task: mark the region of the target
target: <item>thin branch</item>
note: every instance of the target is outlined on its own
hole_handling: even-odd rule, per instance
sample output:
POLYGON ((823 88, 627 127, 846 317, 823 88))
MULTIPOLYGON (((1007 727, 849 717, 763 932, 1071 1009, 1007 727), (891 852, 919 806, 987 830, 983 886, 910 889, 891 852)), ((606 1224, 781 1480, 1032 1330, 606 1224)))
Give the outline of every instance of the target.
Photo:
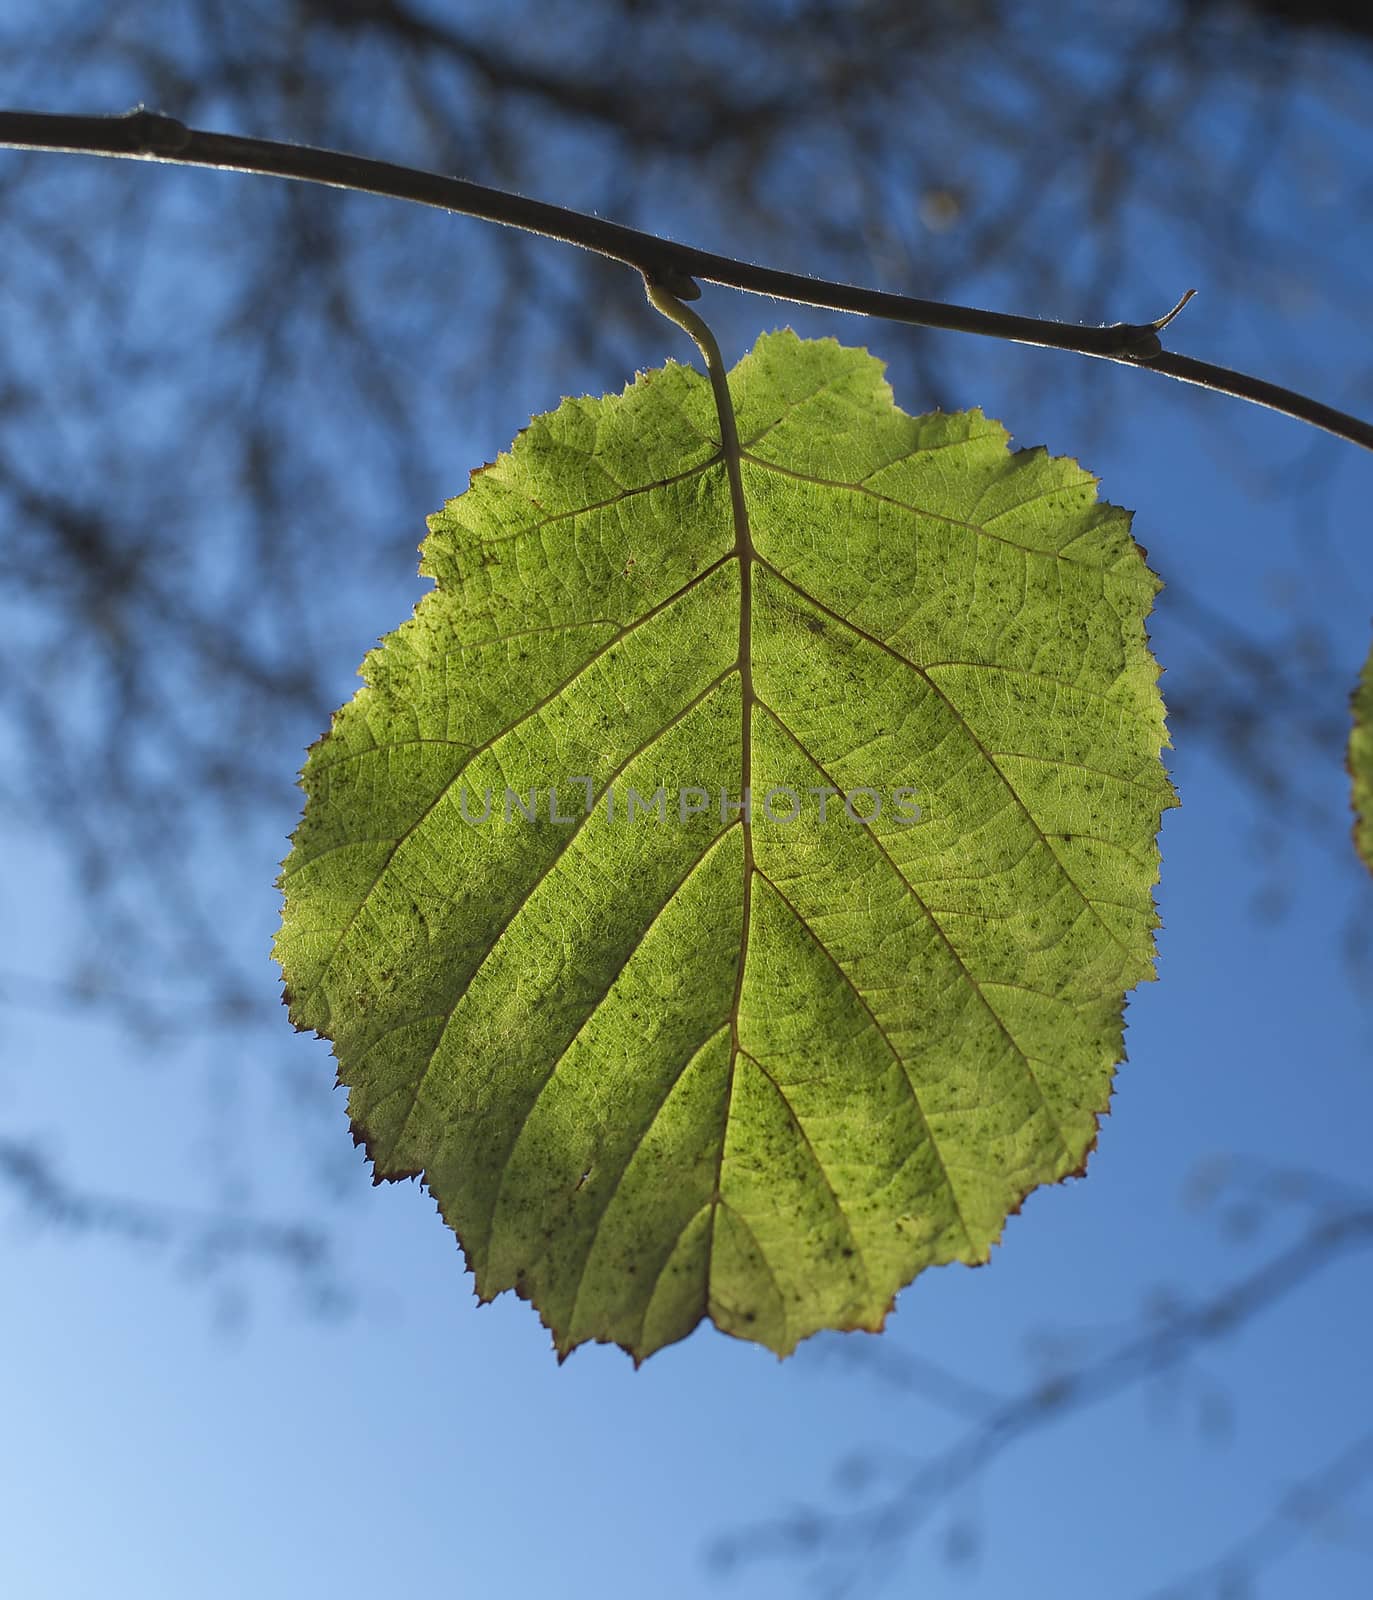
POLYGON ((1264 380, 1164 350, 1159 334, 1180 308, 1152 322, 1085 326, 930 301, 815 278, 738 261, 577 211, 459 179, 335 151, 191 129, 178 120, 139 108, 118 117, 0 112, 0 146, 139 159, 276 176, 418 203, 499 223, 590 250, 630 266, 680 299, 698 298, 697 278, 754 294, 908 324, 1064 350, 1150 370, 1286 414, 1373 451, 1373 424, 1264 380))

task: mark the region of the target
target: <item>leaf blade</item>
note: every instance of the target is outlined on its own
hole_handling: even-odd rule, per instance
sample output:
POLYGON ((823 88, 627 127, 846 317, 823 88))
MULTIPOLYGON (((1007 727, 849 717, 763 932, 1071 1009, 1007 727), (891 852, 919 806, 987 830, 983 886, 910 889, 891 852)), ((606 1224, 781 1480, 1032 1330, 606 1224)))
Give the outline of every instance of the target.
POLYGON ((639 1360, 702 1319, 785 1352, 821 1326, 880 1328, 895 1292, 926 1264, 981 1260, 1030 1189, 1081 1169, 1109 1097, 1126 990, 1152 974, 1154 835, 1172 794, 1158 756, 1167 739, 1143 622, 1157 587, 1118 512, 1074 463, 1007 449, 1005 431, 976 413, 906 417, 866 352, 764 335, 731 375, 745 516, 736 518, 707 384, 673 366, 604 401, 564 401, 432 520, 423 568, 439 585, 364 666, 365 685, 306 763, 307 811, 282 877, 288 902, 278 945, 294 1021, 333 1038, 355 1128, 380 1177, 422 1174, 461 1241, 483 1299, 512 1287, 539 1306, 561 1356, 587 1338, 619 1342, 639 1360), (920 824, 836 815, 830 828, 775 820, 762 797, 812 788, 880 794, 919 773, 920 824), (617 826, 604 807, 632 785, 642 797, 704 788, 711 806, 617 826), (524 798, 581 776, 595 802, 568 827, 522 815, 524 798), (462 808, 466 788, 502 794, 506 824, 482 831, 462 808), (752 788, 753 816, 713 801, 752 788))
POLYGON ((1347 762, 1352 784, 1351 800, 1355 816, 1353 833, 1356 850, 1366 865, 1373 872, 1373 650, 1371 650, 1351 699, 1352 724, 1348 749, 1347 762))

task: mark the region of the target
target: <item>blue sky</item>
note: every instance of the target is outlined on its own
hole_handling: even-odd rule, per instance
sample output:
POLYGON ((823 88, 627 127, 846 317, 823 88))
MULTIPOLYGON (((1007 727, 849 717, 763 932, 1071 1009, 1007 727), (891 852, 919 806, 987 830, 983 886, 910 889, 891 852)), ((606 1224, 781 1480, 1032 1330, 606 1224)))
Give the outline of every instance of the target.
MULTIPOLYGON (((704 1328, 636 1371, 618 1350, 581 1349, 560 1369, 533 1311, 509 1297, 478 1309, 453 1240, 416 1184, 375 1188, 352 1146, 326 1043, 292 1034, 276 1006, 274 877, 300 802, 292 781, 311 729, 281 755, 275 809, 203 848, 220 916, 261 987, 261 1018, 240 1035, 205 1026, 154 1048, 89 1015, 8 1007, 0 1017, 0 1130, 36 1136, 84 1186, 133 1198, 323 1218, 336 1240, 347 1314, 316 1316, 265 1266, 242 1273, 242 1307, 168 1255, 37 1228, 27 1213, 0 1208, 9 1284, 0 1317, 4 1458, 0 1473, 0 1586, 36 1600, 398 1593, 611 1595, 798 1594, 815 1564, 764 1559, 724 1578, 702 1561, 709 1544, 811 1505, 836 1509, 863 1499, 835 1470, 856 1454, 880 1473, 938 1449, 967 1428, 955 1405, 897 1390, 864 1368, 865 1337, 820 1336, 786 1363, 704 1328)), ((1368 1177, 1370 993, 1341 943, 1350 917, 1373 913, 1373 883, 1349 851, 1341 754, 1295 754, 1297 785, 1325 820, 1264 812, 1263 801, 1180 728, 1170 762, 1184 804, 1164 818, 1159 979, 1131 1001, 1127 1061, 1087 1179, 1031 1196, 987 1268, 936 1270, 902 1293, 880 1347, 932 1361, 993 1397, 1031 1382, 1046 1337, 1082 1358, 1145 1315, 1160 1294, 1201 1298, 1260 1261, 1294 1223, 1286 1208, 1246 1235, 1185 1202, 1199 1165, 1232 1155, 1359 1184, 1368 1177), (1281 917, 1264 910, 1274 882, 1286 891, 1281 917)), ((1215 1556, 1266 1516, 1274 1497, 1368 1426, 1370 1276, 1358 1255, 1339 1262, 1168 1382, 1150 1383, 1019 1441, 876 1567, 895 1593, 970 1596, 1141 1595, 1215 1556), (976 1535, 973 1559, 946 1559, 962 1528, 976 1535)), ((1097 364, 1081 389, 1060 382, 1072 357, 965 340, 955 400, 1002 418, 1020 443, 1083 456, 1112 501, 1131 506, 1153 569, 1266 638, 1281 639, 1292 615, 1321 619, 1351 685, 1368 644, 1373 574, 1367 551, 1373 460, 1334 442, 1318 445, 1319 495, 1297 473, 1313 443, 1297 424, 1142 374, 1097 364)), ((1120 317, 1152 316, 1193 283, 1203 291, 1175 328, 1179 348, 1346 401, 1364 330, 1309 306, 1276 339, 1233 293, 1202 282, 1181 238, 1145 241, 1117 287, 1120 317)), ((84 911, 51 837, 20 828, 7 835, 5 971, 57 975, 84 911)), ((427 436, 429 478, 381 514, 420 537, 423 516, 571 384, 539 371, 510 378, 486 426, 427 436)), ((1314 1530, 1267 1572, 1259 1593, 1354 1595, 1369 1585, 1372 1489, 1314 1530)), ((362 651, 406 616, 423 588, 407 555, 385 580, 317 595, 337 701, 350 696, 362 651)), ((707 291, 700 309, 720 316, 731 360, 758 330, 786 323, 890 353, 898 402, 923 407, 892 330, 707 291)), ((1166 696, 1203 682, 1207 647, 1162 594, 1152 628, 1166 696)), ((1335 202, 1305 234, 1308 249, 1358 274, 1361 242, 1335 202)), ((300 429, 323 436, 358 425, 322 383, 300 429)), ((667 324, 633 353, 637 366, 692 354, 667 324)), ((1282 197, 1259 189, 1254 209, 1273 230, 1287 226, 1282 197)), ((214 538, 214 505, 193 535, 214 538)))

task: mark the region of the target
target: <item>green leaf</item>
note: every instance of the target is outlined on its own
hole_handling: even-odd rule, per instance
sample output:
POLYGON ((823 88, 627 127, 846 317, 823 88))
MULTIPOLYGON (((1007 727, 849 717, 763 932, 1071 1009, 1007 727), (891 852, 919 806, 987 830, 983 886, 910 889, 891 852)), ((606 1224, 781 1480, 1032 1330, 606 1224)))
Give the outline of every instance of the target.
POLYGON ((766 335, 729 376, 742 452, 726 462, 708 382, 677 364, 642 376, 620 396, 564 401, 431 520, 421 568, 438 586, 363 665, 363 687, 308 756, 307 805, 282 877, 287 903, 277 948, 294 1023, 333 1039, 355 1131, 380 1179, 422 1175, 461 1243, 483 1300, 511 1287, 537 1305, 561 1356, 585 1340, 616 1341, 637 1358, 686 1335, 702 1317, 784 1354, 818 1328, 880 1328, 897 1290, 932 1263, 982 1262, 1028 1191, 1084 1169, 1121 1055, 1124 993, 1152 973, 1157 825, 1173 797, 1159 757, 1167 736, 1143 623, 1157 588, 1121 510, 1095 501, 1095 480, 1070 461, 1007 449, 1005 430, 976 413, 905 416, 866 351, 766 335), (626 819, 631 790, 651 798, 663 787, 662 809, 626 819), (851 807, 800 793, 826 787, 855 794, 851 807), (749 784, 752 820, 729 807, 749 784))
POLYGON ((1373 871, 1373 651, 1371 651, 1352 699, 1353 726, 1348 751, 1348 765, 1352 780, 1352 801, 1355 814, 1354 839, 1357 850, 1367 866, 1373 871))

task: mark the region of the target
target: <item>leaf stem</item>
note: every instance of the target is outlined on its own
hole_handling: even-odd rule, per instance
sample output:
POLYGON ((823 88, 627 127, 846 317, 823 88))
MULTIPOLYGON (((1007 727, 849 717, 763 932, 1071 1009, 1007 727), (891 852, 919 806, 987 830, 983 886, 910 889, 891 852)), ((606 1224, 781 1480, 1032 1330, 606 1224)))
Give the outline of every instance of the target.
POLYGON ((717 340, 705 320, 683 303, 677 295, 645 272, 644 279, 647 297, 656 310, 686 332, 696 344, 704 360, 711 385, 721 432, 722 453, 729 479, 736 537, 741 547, 752 547, 740 473, 740 446, 735 415, 729 390, 727 373, 717 340))
POLYGON ((414 202, 495 222, 585 248, 634 268, 682 301, 698 298, 697 277, 750 293, 912 325, 974 334, 1076 353, 1138 367, 1267 407, 1373 451, 1373 424, 1277 384, 1164 350, 1159 334, 1181 307, 1155 321, 1089 326, 986 310, 878 291, 739 261, 573 210, 463 180, 336 151, 192 129, 176 119, 139 108, 115 117, 0 111, 0 146, 137 159, 271 175, 414 202))

